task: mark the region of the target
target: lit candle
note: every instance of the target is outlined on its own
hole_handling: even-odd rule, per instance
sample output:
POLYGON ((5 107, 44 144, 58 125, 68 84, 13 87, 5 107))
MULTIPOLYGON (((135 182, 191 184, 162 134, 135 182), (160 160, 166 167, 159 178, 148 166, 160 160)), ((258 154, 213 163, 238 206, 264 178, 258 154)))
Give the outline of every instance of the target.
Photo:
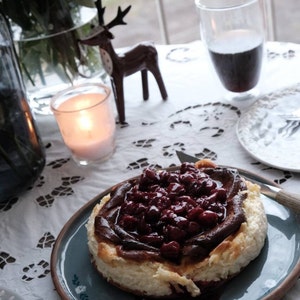
POLYGON ((108 100, 109 92, 107 95, 107 90, 101 90, 101 92, 90 91, 89 89, 74 91, 76 87, 69 89, 73 92, 69 93, 64 92, 57 95, 52 102, 52 109, 55 115, 63 138, 65 143, 71 151, 74 159, 81 164, 86 164, 91 161, 101 160, 111 155, 114 149, 114 143, 115 123, 112 111, 111 106, 108 100))

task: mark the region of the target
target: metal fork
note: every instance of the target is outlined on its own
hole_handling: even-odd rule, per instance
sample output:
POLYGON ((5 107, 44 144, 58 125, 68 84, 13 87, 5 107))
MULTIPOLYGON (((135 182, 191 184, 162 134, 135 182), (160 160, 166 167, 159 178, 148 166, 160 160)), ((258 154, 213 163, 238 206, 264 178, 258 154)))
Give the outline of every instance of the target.
POLYGON ((286 120, 286 124, 282 127, 278 129, 278 133, 283 137, 286 138, 290 137, 297 132, 297 131, 300 127, 300 121, 299 119, 297 120, 286 120))

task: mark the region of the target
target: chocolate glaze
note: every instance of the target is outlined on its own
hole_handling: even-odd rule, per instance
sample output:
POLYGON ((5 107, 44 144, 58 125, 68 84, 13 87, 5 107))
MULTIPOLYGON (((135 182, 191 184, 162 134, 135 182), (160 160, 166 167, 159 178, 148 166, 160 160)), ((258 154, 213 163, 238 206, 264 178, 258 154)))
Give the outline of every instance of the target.
MULTIPOLYGON (((245 182, 241 179, 237 169, 219 168, 207 168, 197 169, 197 176, 201 177, 205 176, 214 181, 218 186, 226 190, 226 201, 224 205, 226 208, 226 214, 223 220, 213 227, 194 235, 180 242, 181 251, 175 262, 179 264, 183 257, 198 261, 206 257, 213 248, 214 248, 228 236, 238 230, 240 226, 245 220, 242 204, 247 195, 246 193, 238 193, 246 189, 245 182)), ((128 181, 117 186, 111 193, 111 199, 102 208, 95 218, 95 234, 98 241, 108 241, 115 244, 119 255, 129 259, 140 260, 153 259, 157 261, 161 261, 165 259, 161 256, 160 248, 150 244, 141 241, 139 234, 135 231, 127 230, 121 226, 120 220, 121 210, 122 206, 126 200, 128 193, 134 189, 142 189, 142 176, 128 181)), ((154 178, 154 184, 158 185, 157 178, 154 178)), ((177 174, 181 171, 171 171, 177 174)))

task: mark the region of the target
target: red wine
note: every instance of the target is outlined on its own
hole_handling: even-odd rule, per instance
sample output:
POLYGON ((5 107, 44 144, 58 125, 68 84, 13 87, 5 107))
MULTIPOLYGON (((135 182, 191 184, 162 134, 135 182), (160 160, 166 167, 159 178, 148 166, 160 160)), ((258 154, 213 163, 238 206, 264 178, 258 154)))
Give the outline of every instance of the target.
POLYGON ((233 92, 244 92, 250 90, 255 87, 259 79, 262 61, 263 45, 262 41, 250 31, 242 30, 244 31, 232 31, 229 35, 228 33, 217 40, 214 43, 209 49, 210 55, 215 68, 218 75, 225 88, 233 92))

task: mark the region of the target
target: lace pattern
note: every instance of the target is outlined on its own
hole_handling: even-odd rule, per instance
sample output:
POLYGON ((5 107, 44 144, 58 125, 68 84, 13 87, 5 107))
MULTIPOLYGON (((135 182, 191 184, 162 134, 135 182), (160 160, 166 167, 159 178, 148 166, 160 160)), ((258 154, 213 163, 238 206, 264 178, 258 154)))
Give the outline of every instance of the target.
MULTIPOLYGON (((229 103, 222 99, 223 90, 210 78, 207 59, 199 41, 188 45, 158 46, 162 73, 170 96, 166 102, 161 101, 154 81, 150 86, 153 90, 151 98, 147 102, 143 102, 139 78, 135 76, 129 77, 125 84, 126 111, 128 126, 118 125, 116 141, 117 148, 113 156, 103 164, 79 167, 70 159, 70 155, 62 140, 52 116, 38 116, 37 121, 46 150, 47 163, 41 176, 30 189, 18 197, 5 204, 0 204, 0 287, 8 288, 28 299, 59 299, 51 279, 50 268, 50 259, 52 248, 61 229, 70 217, 83 205, 102 191, 118 182, 138 174, 145 166, 167 167, 179 164, 176 154, 176 150, 184 151, 199 158, 209 158, 220 164, 236 166, 259 174, 268 178, 294 192, 300 193, 299 174, 279 170, 260 163, 245 152, 240 145, 236 137, 235 126, 242 113, 247 109, 247 104, 229 103), (188 58, 188 50, 183 61, 179 59, 178 51, 182 51, 186 48, 191 50, 192 56, 188 58), (195 49, 200 49, 197 56, 195 49)), ((275 89, 284 94, 286 89, 296 89, 297 80, 291 71, 300 67, 300 46, 292 44, 268 43, 264 80, 260 87, 265 96, 269 94, 275 89)), ((291 299, 296 299, 298 294, 291 291, 291 299)), ((80 284, 74 277, 74 282, 80 290, 80 284)))

